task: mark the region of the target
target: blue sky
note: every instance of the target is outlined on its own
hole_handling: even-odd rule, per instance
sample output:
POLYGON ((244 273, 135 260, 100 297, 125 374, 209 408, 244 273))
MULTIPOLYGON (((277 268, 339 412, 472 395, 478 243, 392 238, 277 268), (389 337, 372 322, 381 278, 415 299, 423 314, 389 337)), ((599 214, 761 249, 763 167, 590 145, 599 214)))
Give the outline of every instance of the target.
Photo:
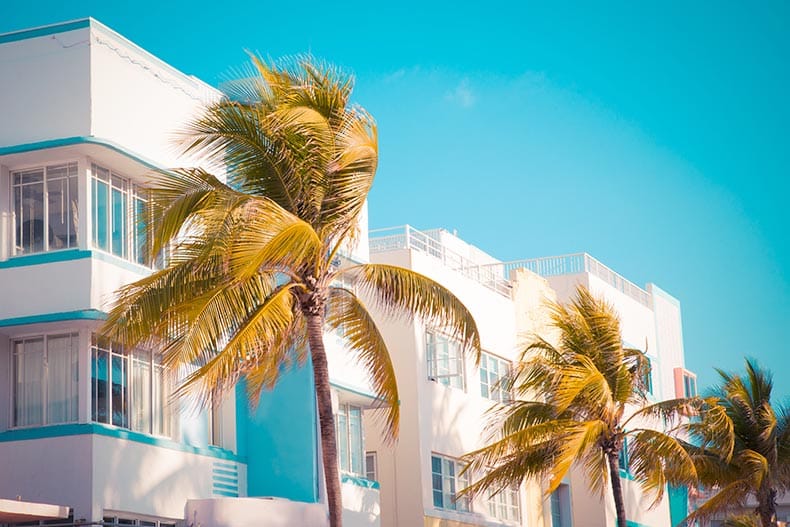
POLYGON ((699 374, 701 387, 715 381, 714 366, 730 370, 741 369, 744 355, 753 356, 774 372, 779 396, 789 396, 790 310, 790 211, 790 131, 790 4, 778 2, 552 2, 548 5, 484 2, 466 7, 457 3, 400 2, 384 7, 375 2, 269 2, 238 0, 232 4, 181 2, 37 2, 33 5, 13 0, 0 3, 0 33, 91 15, 181 70, 217 85, 231 67, 245 63, 244 48, 274 57, 308 51, 356 72, 355 100, 373 113, 379 123, 381 163, 371 200, 371 227, 411 224, 419 228, 445 227, 503 260, 586 251, 636 283, 654 282, 682 301, 687 366, 699 374))

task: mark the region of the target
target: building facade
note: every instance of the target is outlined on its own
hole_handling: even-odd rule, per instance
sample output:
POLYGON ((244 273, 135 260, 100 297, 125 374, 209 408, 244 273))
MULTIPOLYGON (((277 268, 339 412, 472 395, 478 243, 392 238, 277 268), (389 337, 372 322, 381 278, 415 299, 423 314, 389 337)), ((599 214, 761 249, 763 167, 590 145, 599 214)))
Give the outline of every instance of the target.
MULTIPOLYGON (((684 368, 680 302, 653 284, 642 289, 586 254, 507 262, 499 261, 444 230, 419 231, 408 226, 371 232, 371 260, 404 266, 430 276, 452 290, 471 310, 479 325, 484 358, 479 366, 453 349, 453 341, 443 338, 440 328, 425 327, 419 320, 384 324, 399 381, 404 415, 399 445, 379 457, 383 525, 465 526, 470 525, 514 525, 556 527, 615 525, 614 501, 607 495, 603 503, 598 495, 591 494, 581 472, 575 469, 548 499, 534 481, 498 495, 452 501, 453 493, 469 482, 469 476, 459 476, 460 456, 485 444, 492 432, 484 429, 488 409, 505 402, 509 395, 490 388, 519 355, 530 335, 552 336, 546 302, 571 300, 579 284, 614 305, 620 317, 623 344, 643 350, 651 361, 650 397, 653 402, 696 394, 696 376, 684 368)), ((687 514, 687 496, 683 489, 668 489, 664 499, 653 509, 628 471, 626 453, 620 474, 626 500, 628 524, 632 527, 675 527, 687 514)))
MULTIPOLYGON (((162 369, 157 350, 126 349, 97 335, 115 290, 148 274, 145 233, 137 224, 153 169, 200 164, 198 160, 181 157, 174 140, 179 129, 221 95, 216 89, 169 66, 92 18, 0 35, 0 70, 7 81, 0 90, 0 284, 0 524, 57 518, 62 523, 159 526, 186 525, 259 525, 264 516, 271 525, 326 525, 314 389, 309 365, 285 374, 277 390, 264 395, 256 408, 249 405, 242 387, 209 410, 195 411, 170 402, 173 387, 162 369)), ((338 419, 347 525, 378 525, 378 484, 365 478, 362 421, 374 398, 353 365, 342 367, 343 342, 328 334, 338 419)), ((348 256, 365 260, 367 247, 348 256)))

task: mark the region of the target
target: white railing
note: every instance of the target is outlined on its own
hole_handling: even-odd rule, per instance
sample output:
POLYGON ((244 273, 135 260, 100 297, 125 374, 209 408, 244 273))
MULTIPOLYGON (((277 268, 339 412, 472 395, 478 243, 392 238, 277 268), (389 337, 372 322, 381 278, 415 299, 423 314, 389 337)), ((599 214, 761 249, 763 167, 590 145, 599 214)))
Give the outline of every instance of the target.
POLYGON ((650 308, 650 297, 649 293, 632 282, 628 280, 585 252, 575 254, 552 257, 547 257, 493 264, 490 266, 500 268, 502 276, 509 278, 513 270, 521 268, 527 269, 541 276, 545 277, 574 274, 587 272, 601 279, 608 284, 633 299, 650 308))
POLYGON ((523 268, 545 277, 575 274, 587 272, 601 279, 611 286, 644 305, 650 308, 650 296, 646 291, 609 268, 588 254, 582 253, 551 257, 547 257, 481 265, 456 253, 441 243, 441 230, 420 231, 408 225, 382 229, 370 230, 370 253, 377 253, 400 249, 414 249, 439 259, 448 267, 457 271, 504 296, 510 297, 511 284, 510 280, 512 271, 523 268))
POLYGON ((425 231, 418 230, 408 225, 390 228, 371 230, 369 234, 370 253, 377 253, 401 249, 414 249, 439 259, 449 268, 457 271, 465 276, 506 297, 510 297, 510 282, 500 270, 492 268, 490 264, 480 265, 450 249, 441 242, 441 230, 437 229, 425 231))

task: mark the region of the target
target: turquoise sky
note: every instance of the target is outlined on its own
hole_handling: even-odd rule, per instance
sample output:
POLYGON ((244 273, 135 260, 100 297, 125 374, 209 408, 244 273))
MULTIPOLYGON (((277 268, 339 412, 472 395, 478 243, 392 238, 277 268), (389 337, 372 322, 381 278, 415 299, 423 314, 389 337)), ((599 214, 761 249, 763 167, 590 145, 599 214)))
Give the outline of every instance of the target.
POLYGON ((687 366, 699 374, 701 387, 715 381, 714 367, 737 370, 747 354, 773 370, 780 396, 790 395, 790 235, 790 131, 790 4, 783 2, 550 2, 550 6, 490 1, 466 7, 461 3, 398 2, 394 7, 373 2, 165 2, 6 2, 0 3, 0 33, 91 15, 176 67, 216 85, 230 67, 245 63, 244 48, 274 56, 309 51, 357 73, 356 100, 376 116, 380 130, 381 165, 371 200, 371 227, 408 224, 456 229, 461 237, 504 260, 586 251, 636 283, 654 282, 682 301, 687 366))

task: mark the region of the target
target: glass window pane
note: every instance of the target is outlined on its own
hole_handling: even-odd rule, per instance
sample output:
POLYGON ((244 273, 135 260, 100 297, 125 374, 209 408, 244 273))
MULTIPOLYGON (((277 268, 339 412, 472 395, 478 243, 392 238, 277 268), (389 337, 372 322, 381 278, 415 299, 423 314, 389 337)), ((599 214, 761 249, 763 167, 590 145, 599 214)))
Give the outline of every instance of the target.
POLYGON ((93 350, 92 371, 92 420, 96 422, 109 423, 110 421, 109 417, 108 368, 108 352, 95 346, 93 350))
POLYGON ((152 404, 151 381, 151 371, 150 352, 142 350, 137 350, 134 354, 132 361, 132 392, 133 396, 132 407, 133 411, 132 418, 132 429, 141 432, 148 433, 152 433, 152 404))
POLYGON ((96 247, 105 250, 109 250, 109 235, 108 231, 109 219, 108 215, 109 197, 109 187, 107 183, 96 179, 92 179, 93 201, 93 242, 96 247))
POLYGON ((360 408, 351 406, 349 409, 349 448, 351 461, 350 470, 353 474, 363 475, 363 460, 364 452, 362 432, 362 413, 360 408))
POLYGON ((58 423, 73 422, 77 420, 77 341, 76 335, 59 335, 47 337, 47 420, 49 424, 58 423))
POLYGON ((39 170, 34 172, 21 175, 22 184, 14 188, 14 206, 16 229, 16 251, 22 255, 44 251, 44 232, 45 228, 44 217, 44 194, 43 171, 39 170))
POLYGON ((44 423, 44 405, 43 400, 44 384, 44 338, 38 338, 14 343, 14 370, 15 374, 14 393, 14 426, 27 426, 40 425, 44 423))
POLYGON ((127 371, 126 357, 113 353, 111 357, 111 379, 112 383, 111 394, 112 416, 112 424, 117 426, 128 427, 128 398, 127 371))
POLYGON ((126 257, 127 208, 127 195, 119 190, 113 188, 112 193, 112 210, 111 231, 112 235, 111 244, 111 252, 116 255, 122 257, 126 257))
POLYGON ((337 415, 337 440, 339 459, 339 464, 342 471, 350 471, 349 449, 348 424, 347 416, 342 412, 337 415))

